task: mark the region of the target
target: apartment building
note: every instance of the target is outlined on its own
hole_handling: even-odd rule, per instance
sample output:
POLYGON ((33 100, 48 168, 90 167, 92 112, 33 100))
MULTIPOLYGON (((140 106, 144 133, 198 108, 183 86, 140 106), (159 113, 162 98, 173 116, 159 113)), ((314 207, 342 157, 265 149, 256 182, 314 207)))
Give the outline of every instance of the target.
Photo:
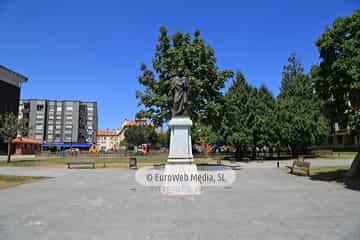
POLYGON ((61 101, 37 99, 30 99, 28 100, 21 100, 19 108, 19 117, 27 119, 28 125, 28 136, 37 140, 47 143, 96 143, 97 119, 97 102, 66 101, 68 100, 61 101))

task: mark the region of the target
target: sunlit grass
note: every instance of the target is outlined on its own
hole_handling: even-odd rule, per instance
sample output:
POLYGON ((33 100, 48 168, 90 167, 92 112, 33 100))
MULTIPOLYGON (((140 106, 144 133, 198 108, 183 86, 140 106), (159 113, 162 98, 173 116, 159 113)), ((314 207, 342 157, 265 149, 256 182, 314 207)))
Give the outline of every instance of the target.
POLYGON ((44 177, 23 176, 4 175, 0 175, 0 189, 5 188, 12 187, 21 184, 28 183, 44 179, 44 177))

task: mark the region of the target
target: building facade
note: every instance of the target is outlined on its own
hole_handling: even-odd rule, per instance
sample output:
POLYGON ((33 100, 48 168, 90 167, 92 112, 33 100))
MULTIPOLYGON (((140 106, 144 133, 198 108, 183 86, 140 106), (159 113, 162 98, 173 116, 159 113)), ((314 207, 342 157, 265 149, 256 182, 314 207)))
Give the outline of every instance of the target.
POLYGON ((149 126, 154 127, 153 124, 149 123, 144 119, 139 119, 131 120, 125 119, 122 123, 120 129, 112 130, 98 130, 96 135, 97 141, 96 140, 98 150, 107 151, 115 151, 120 150, 121 146, 121 142, 125 139, 125 134, 126 130, 130 127, 142 125, 146 125, 149 126))
POLYGON ((27 136, 46 143, 96 143, 96 133, 98 124, 97 115, 97 102, 65 101, 67 100, 62 101, 35 99, 30 99, 28 100, 21 100, 19 108, 19 117, 27 119, 28 125, 28 132, 27 136))
POLYGON ((346 150, 357 151, 359 147, 360 143, 360 136, 359 132, 354 130, 349 127, 345 128, 339 128, 339 124, 335 124, 335 126, 328 137, 328 142, 322 145, 324 145, 328 148, 335 150, 346 150))
MULTIPOLYGON (((20 88, 22 83, 27 81, 27 77, 24 76, 1 65, 0 66, 0 114, 11 113, 18 114, 18 110, 20 94, 20 88)), ((0 154, 5 154, 7 151, 7 145, 0 137, 0 154)))
POLYGON ((105 151, 116 151, 120 149, 121 136, 120 135, 120 130, 98 130, 97 133, 97 146, 98 150, 105 151))

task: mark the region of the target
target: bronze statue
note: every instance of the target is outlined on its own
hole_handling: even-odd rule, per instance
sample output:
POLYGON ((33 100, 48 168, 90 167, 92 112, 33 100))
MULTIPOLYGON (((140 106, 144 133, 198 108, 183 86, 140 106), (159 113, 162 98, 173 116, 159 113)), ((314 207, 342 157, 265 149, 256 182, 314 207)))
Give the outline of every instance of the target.
POLYGON ((178 116, 188 116, 188 98, 187 93, 188 95, 189 82, 188 78, 183 76, 176 76, 172 79, 171 84, 171 92, 174 97, 173 107, 172 111, 172 115, 173 117, 178 116))

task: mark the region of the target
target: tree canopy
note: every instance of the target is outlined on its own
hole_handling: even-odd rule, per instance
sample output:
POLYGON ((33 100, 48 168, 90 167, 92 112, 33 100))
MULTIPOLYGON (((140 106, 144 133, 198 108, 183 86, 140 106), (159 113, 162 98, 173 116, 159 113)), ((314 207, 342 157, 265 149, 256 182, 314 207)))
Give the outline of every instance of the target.
POLYGON ((152 127, 145 125, 138 125, 136 126, 132 126, 127 128, 125 132, 125 140, 126 140, 128 144, 136 145, 147 144, 151 144, 155 145, 158 141, 158 135, 153 127, 152 127))
MULTIPOLYGON (((338 123, 342 129, 352 125, 352 129, 359 132, 360 128, 360 36, 360 10, 354 12, 352 16, 339 18, 334 21, 331 27, 327 28, 316 42, 317 47, 320 55, 320 63, 312 68, 312 74, 316 91, 323 100, 327 115, 331 120, 333 124, 338 123)), ((353 162, 350 170, 348 176, 352 177, 360 175, 360 150, 353 162)))
POLYGON ((219 70, 217 66, 214 51, 210 46, 205 44, 204 40, 200 36, 200 31, 196 30, 193 36, 188 33, 182 33, 178 32, 173 35, 169 36, 166 27, 161 27, 154 57, 152 61, 152 69, 150 69, 144 64, 141 65, 142 74, 137 79, 144 88, 143 92, 138 90, 136 95, 139 100, 139 104, 145 107, 138 115, 151 119, 157 126, 161 125, 170 119, 173 99, 170 93, 169 95, 171 79, 177 75, 181 74, 189 78, 190 84, 189 96, 190 106, 189 112, 191 119, 195 122, 200 122, 216 126, 216 120, 221 114, 221 109, 222 105, 217 103, 221 102, 223 97, 221 91, 227 79, 232 77, 232 71, 228 70, 219 70))
POLYGON ((315 42, 320 55, 320 63, 312 68, 312 76, 314 80, 316 91, 325 102, 325 108, 327 114, 333 122, 338 122, 343 127, 347 126, 350 115, 354 113, 354 110, 359 108, 360 104, 360 11, 357 11, 351 16, 339 18, 334 21, 331 27, 327 28, 320 38, 315 42))
POLYGON ((255 95, 255 90, 247 83, 244 76, 241 72, 237 72, 234 80, 228 91, 225 96, 224 107, 224 113, 221 132, 223 137, 224 143, 237 146, 238 152, 241 145, 252 144, 251 132, 249 126, 251 123, 251 112, 253 108, 251 105, 251 97, 255 95))
POLYGON ((321 104, 312 87, 312 81, 310 77, 304 73, 303 67, 297 60, 295 54, 292 54, 288 60, 288 64, 284 66, 283 77, 281 84, 281 90, 277 100, 277 123, 279 124, 278 131, 279 140, 282 146, 290 146, 293 151, 304 151, 308 146, 322 143, 328 134, 328 122, 321 110, 321 104))

